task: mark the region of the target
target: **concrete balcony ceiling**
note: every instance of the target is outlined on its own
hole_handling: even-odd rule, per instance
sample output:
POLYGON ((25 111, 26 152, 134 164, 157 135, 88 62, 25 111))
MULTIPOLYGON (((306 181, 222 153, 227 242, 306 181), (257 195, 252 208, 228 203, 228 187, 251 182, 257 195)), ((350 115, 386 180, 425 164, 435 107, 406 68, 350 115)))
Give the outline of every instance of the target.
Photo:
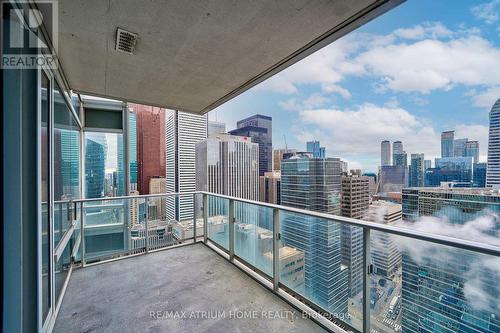
POLYGON ((186 0, 182 1, 152 0, 148 1, 126 0, 115 1, 89 0, 59 0, 58 5, 58 52, 62 69, 71 89, 77 92, 133 102, 170 108, 202 114, 207 112, 333 41, 398 4, 404 0, 332 0, 248 1, 219 0, 207 1, 186 0), (138 38, 133 55, 115 50, 117 27, 136 34, 138 38))

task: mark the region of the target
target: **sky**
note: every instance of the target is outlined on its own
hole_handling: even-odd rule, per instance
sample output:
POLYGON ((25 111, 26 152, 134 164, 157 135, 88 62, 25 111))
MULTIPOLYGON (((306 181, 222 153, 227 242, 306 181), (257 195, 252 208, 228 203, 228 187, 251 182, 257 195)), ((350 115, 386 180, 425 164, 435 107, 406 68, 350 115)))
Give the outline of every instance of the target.
POLYGON ((455 137, 480 141, 480 161, 486 161, 488 133, 488 113, 494 103, 500 96, 500 0, 481 1, 465 0, 409 0, 404 3, 210 112, 209 119, 225 122, 228 131, 235 128, 237 120, 259 113, 273 117, 273 148, 287 147, 305 150, 305 142, 314 139, 326 147, 327 157, 339 157, 349 162, 349 167, 375 172, 380 164, 380 141, 385 140, 402 140, 406 153, 424 153, 427 160, 440 156, 440 132, 455 129, 455 137))

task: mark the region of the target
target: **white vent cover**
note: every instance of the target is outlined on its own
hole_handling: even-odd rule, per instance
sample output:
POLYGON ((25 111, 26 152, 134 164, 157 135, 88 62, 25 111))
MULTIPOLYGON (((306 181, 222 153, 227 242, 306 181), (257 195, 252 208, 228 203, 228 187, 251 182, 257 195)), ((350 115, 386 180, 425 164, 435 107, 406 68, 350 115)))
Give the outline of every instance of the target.
POLYGON ((137 41, 138 35, 134 33, 118 28, 117 27, 116 40, 116 50, 122 52, 129 54, 133 54, 135 47, 137 41))

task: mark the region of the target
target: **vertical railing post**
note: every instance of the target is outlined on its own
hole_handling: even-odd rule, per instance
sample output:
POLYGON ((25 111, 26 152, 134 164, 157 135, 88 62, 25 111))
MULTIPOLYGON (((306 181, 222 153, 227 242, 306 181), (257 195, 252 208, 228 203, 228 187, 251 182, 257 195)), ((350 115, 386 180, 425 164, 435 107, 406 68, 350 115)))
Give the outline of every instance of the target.
POLYGON ((235 215, 234 205, 234 201, 233 199, 229 199, 229 249, 230 261, 234 261, 234 237, 235 237, 234 233, 235 215))
POLYGON ((273 208, 273 287, 274 291, 278 291, 279 285, 280 268, 279 266, 280 262, 279 260, 280 238, 279 213, 281 211, 277 208, 273 208))
POLYGON ((208 234, 208 197, 206 193, 203 193, 203 234, 203 240, 205 244, 207 244, 208 234))
POLYGON ((80 214, 81 224, 81 259, 82 267, 85 267, 85 250, 86 252, 85 245, 85 227, 84 229, 85 224, 84 219, 85 221, 84 202, 81 202, 81 210, 80 214))
POLYGON ((196 216, 197 208, 196 199, 196 195, 197 194, 193 193, 193 242, 195 242, 197 241, 197 237, 196 220, 196 216))
POLYGON ((363 228, 363 333, 370 333, 370 277, 371 271, 370 248, 370 228, 363 228))
POLYGON ((148 229, 149 211, 149 197, 146 197, 145 200, 145 241, 145 249, 146 253, 149 253, 149 236, 148 229))

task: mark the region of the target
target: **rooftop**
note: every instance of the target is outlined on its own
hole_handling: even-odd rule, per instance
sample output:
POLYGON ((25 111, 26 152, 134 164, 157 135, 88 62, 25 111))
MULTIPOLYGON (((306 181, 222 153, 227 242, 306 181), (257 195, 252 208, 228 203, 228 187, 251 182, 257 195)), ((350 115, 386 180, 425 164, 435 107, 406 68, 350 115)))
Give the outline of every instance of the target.
POLYGON ((248 275, 206 246, 200 243, 96 265, 74 270, 70 279, 53 332, 98 332, 102 331, 123 332, 301 332, 327 332, 312 320, 302 318, 302 314, 248 275), (169 319, 170 314, 179 314, 169 319))

